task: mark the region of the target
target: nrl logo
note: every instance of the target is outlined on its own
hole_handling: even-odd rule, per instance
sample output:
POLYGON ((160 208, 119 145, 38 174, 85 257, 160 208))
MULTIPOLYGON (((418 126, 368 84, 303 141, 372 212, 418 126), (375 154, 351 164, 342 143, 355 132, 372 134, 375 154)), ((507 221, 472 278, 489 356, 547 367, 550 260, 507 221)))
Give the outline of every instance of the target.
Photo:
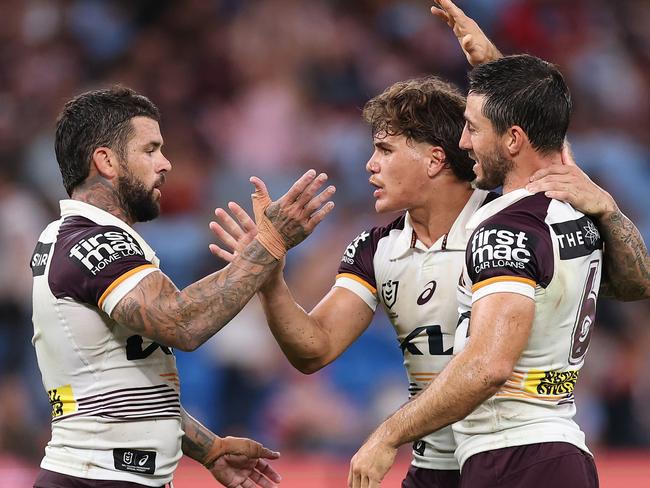
POLYGON ((386 307, 390 309, 395 304, 397 296, 399 281, 390 280, 382 284, 382 295, 383 301, 386 307))

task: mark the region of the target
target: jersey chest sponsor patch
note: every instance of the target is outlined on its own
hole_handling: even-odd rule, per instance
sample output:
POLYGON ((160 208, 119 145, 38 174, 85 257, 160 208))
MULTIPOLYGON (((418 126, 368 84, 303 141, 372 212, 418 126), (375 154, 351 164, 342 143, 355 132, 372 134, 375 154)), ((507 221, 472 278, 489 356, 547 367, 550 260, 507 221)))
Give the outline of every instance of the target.
POLYGON ((598 229, 588 217, 584 216, 576 220, 553 224, 551 226, 555 232, 559 247, 560 257, 563 261, 589 255, 595 250, 602 248, 602 241, 598 229))
POLYGON ((140 256, 144 257, 144 252, 138 243, 125 231, 112 230, 110 231, 100 232, 89 237, 85 237, 71 247, 69 253, 69 257, 83 270, 90 275, 95 276, 110 264, 126 257, 133 256, 140 256))
POLYGON ((510 228, 501 224, 491 224, 480 228, 473 234, 469 249, 471 269, 476 273, 486 270, 498 268, 524 269, 531 260, 533 250, 537 241, 537 237, 528 232, 521 230, 510 228))

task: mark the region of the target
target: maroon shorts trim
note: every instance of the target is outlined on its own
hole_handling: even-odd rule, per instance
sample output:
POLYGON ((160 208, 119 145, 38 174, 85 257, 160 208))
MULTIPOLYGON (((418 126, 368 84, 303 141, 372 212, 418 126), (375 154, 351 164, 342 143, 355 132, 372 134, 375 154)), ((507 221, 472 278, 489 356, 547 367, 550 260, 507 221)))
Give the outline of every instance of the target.
POLYGON ((404 480, 402 482, 402 488, 459 488, 460 470, 438 470, 421 468, 411 465, 404 480))
MULTIPOLYGON (((34 483, 34 488, 152 488, 136 483, 123 481, 105 480, 100 480, 80 478, 51 471, 41 468, 34 483)), ((160 488, 164 488, 171 485, 165 485, 160 488)))
POLYGON ((572 444, 561 442, 549 442, 491 450, 473 455, 464 464, 461 473, 460 488, 549 488, 599 488, 599 481, 593 457, 572 444))

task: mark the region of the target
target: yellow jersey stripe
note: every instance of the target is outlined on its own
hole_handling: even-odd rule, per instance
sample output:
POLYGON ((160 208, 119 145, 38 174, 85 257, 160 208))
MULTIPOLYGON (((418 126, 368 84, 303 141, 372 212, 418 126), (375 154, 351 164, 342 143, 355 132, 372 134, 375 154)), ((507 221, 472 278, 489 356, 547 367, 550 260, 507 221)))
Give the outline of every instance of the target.
POLYGON ((501 276, 487 279, 475 284, 472 288, 472 292, 475 292, 481 288, 497 282, 508 282, 506 281, 514 282, 518 282, 530 285, 534 288, 536 287, 536 282, 530 279, 521 277, 511 276, 501 276))
POLYGON ((364 280, 358 276, 351 273, 341 273, 336 276, 336 279, 341 278, 348 278, 358 282, 368 289, 373 295, 376 294, 377 290, 364 280))
POLYGON ((99 309, 100 307, 101 309, 106 298, 116 287, 127 279, 143 269, 152 268, 157 268, 152 264, 145 264, 132 269, 123 274, 111 283, 101 296, 98 302, 99 309))

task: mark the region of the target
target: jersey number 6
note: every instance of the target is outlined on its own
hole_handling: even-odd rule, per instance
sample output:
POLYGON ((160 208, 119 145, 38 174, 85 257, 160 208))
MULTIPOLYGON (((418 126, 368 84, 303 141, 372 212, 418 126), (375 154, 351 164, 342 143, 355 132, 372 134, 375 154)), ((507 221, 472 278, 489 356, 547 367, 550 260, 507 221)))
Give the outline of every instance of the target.
POLYGON ((598 261, 592 261, 589 266, 589 270, 586 281, 583 293, 580 307, 578 311, 576 321, 572 335, 572 345, 569 359, 569 363, 573 365, 580 363, 583 359, 588 349, 593 329, 596 311, 596 304, 599 281, 596 279, 600 262, 598 261))

